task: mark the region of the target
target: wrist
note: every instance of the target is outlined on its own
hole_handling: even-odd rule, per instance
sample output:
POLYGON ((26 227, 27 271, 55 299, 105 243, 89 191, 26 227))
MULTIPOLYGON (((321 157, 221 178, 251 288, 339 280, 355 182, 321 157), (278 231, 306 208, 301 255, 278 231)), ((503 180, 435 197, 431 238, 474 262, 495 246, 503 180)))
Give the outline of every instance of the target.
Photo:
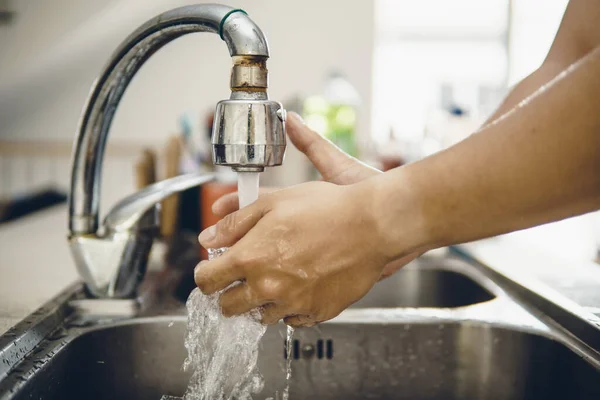
POLYGON ((391 261, 405 256, 414 252, 423 252, 435 247, 434 229, 424 206, 427 202, 424 196, 424 191, 411 176, 410 168, 401 167, 363 182, 370 204, 368 208, 374 225, 380 252, 391 261))

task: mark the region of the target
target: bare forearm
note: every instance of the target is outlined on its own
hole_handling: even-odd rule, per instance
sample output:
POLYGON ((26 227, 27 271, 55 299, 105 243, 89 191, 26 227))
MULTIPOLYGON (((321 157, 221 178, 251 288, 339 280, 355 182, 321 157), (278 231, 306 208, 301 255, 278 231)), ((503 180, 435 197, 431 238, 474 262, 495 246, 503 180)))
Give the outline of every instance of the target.
POLYGON ((558 77, 545 88, 537 92, 524 104, 452 148, 421 161, 385 174, 372 180, 376 213, 392 247, 401 255, 406 251, 469 241, 517 230, 591 211, 600 207, 600 64, 600 47, 583 59, 567 73, 558 77))
POLYGON ((487 121, 483 126, 487 125, 508 112, 520 102, 531 95, 540 87, 554 78, 568 66, 585 56, 600 44, 600 26, 597 22, 600 15, 600 8, 595 0, 579 0, 569 2, 559 29, 549 52, 543 64, 529 76, 516 85, 499 108, 487 121))
POLYGON ((511 110, 521 102, 539 89, 539 88, 547 83, 557 76, 557 75, 566 67, 560 64, 551 62, 546 62, 536 70, 514 86, 498 108, 486 121, 482 126, 484 127, 491 123, 511 110))

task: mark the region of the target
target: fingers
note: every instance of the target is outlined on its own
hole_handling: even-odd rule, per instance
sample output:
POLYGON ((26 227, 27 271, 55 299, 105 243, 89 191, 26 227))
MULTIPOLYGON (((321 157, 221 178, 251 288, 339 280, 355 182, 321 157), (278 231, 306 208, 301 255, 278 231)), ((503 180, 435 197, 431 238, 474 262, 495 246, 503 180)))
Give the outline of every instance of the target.
POLYGON ((290 326, 295 328, 302 327, 310 327, 314 326, 317 322, 313 320, 310 316, 306 315, 296 315, 294 316, 289 316, 284 318, 284 323, 290 326))
POLYGON ((358 162, 354 158, 345 153, 331 142, 327 139, 309 128, 298 114, 290 112, 286 121, 286 130, 290 139, 296 148, 306 155, 309 159, 319 171, 325 180, 338 184, 344 184, 344 182, 337 182, 336 179, 339 174, 348 168, 350 163, 358 162))
POLYGON ((228 247, 233 245, 247 233, 268 211, 269 203, 260 200, 236 212, 227 215, 216 224, 206 229, 200 233, 199 238, 200 244, 206 248, 213 248, 228 247))
POLYGON ((285 306, 272 303, 262 305, 263 301, 259 300, 247 284, 241 283, 224 292, 220 298, 221 311, 225 317, 243 314, 252 310, 260 307, 261 311, 261 323, 265 325, 270 325, 278 323, 281 319, 285 318, 287 314, 285 306))
POLYGON ((244 283, 240 283, 223 292, 220 297, 221 310, 224 316, 229 317, 245 313, 262 305, 263 301, 259 300, 248 285, 244 283))
POLYGON ((203 261, 197 266, 194 272, 194 276, 195 282, 199 289, 205 294, 211 294, 223 289, 235 282, 244 279, 242 269, 236 261, 229 251, 220 256, 210 261, 203 261))

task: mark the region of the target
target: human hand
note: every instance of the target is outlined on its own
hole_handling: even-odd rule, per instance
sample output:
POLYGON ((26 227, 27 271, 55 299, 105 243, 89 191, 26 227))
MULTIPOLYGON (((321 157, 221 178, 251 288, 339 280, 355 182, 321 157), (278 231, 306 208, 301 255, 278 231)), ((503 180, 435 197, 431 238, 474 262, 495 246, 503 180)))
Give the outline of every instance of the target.
POLYGON ((230 247, 228 251, 216 259, 203 263, 196 268, 195 281, 204 294, 209 294, 225 289, 233 283, 241 282, 222 293, 220 300, 223 314, 227 316, 240 314, 261 306, 264 324, 275 323, 283 318, 291 326, 310 325, 333 318, 350 305, 365 295, 379 279, 385 266, 390 260, 379 237, 377 222, 371 213, 372 208, 371 196, 373 192, 368 183, 344 186, 323 182, 312 182, 262 195, 255 203, 227 216, 216 225, 200 233, 200 243, 207 248, 230 247))
MULTIPOLYGON (((286 130, 291 141, 298 150, 305 154, 323 177, 325 181, 340 185, 350 185, 381 174, 382 172, 363 163, 347 154, 321 135, 307 127, 297 113, 289 112, 286 121, 286 130)), ((239 199, 237 193, 229 193, 218 199, 212 206, 213 213, 219 218, 223 218, 239 209, 239 199)), ((420 252, 415 252, 399 259, 392 261, 384 268, 381 279, 388 277, 421 254, 420 252)), ((260 188, 260 195, 273 192, 277 188, 260 188)))

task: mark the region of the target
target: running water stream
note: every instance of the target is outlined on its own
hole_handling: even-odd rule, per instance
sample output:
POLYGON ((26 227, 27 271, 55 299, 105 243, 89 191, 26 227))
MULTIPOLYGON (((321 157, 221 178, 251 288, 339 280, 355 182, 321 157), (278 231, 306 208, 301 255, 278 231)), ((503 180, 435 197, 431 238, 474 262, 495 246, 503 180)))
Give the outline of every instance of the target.
MULTIPOLYGON (((260 323, 260 313, 256 310, 240 316, 225 318, 221 313, 219 305, 219 293, 204 295, 196 288, 191 293, 186 304, 188 314, 185 344, 188 354, 184 364, 184 371, 192 370, 192 376, 184 396, 184 400, 241 400, 252 399, 252 395, 259 393, 265 384, 257 366, 259 343, 266 330, 265 326, 260 323)), ((258 199, 259 173, 238 173, 238 191, 240 209, 246 206, 258 199)), ((293 328, 288 328, 287 333, 288 356, 286 374, 286 387, 283 393, 283 400, 289 399, 289 381, 291 374, 291 347, 293 328)), ((209 260, 223 254, 227 249, 209 249, 209 260)))
POLYGON ((287 326, 286 335, 286 385, 283 392, 282 396, 282 400, 289 400, 289 391, 291 375, 291 364, 293 357, 293 340, 294 328, 290 326, 287 326))

